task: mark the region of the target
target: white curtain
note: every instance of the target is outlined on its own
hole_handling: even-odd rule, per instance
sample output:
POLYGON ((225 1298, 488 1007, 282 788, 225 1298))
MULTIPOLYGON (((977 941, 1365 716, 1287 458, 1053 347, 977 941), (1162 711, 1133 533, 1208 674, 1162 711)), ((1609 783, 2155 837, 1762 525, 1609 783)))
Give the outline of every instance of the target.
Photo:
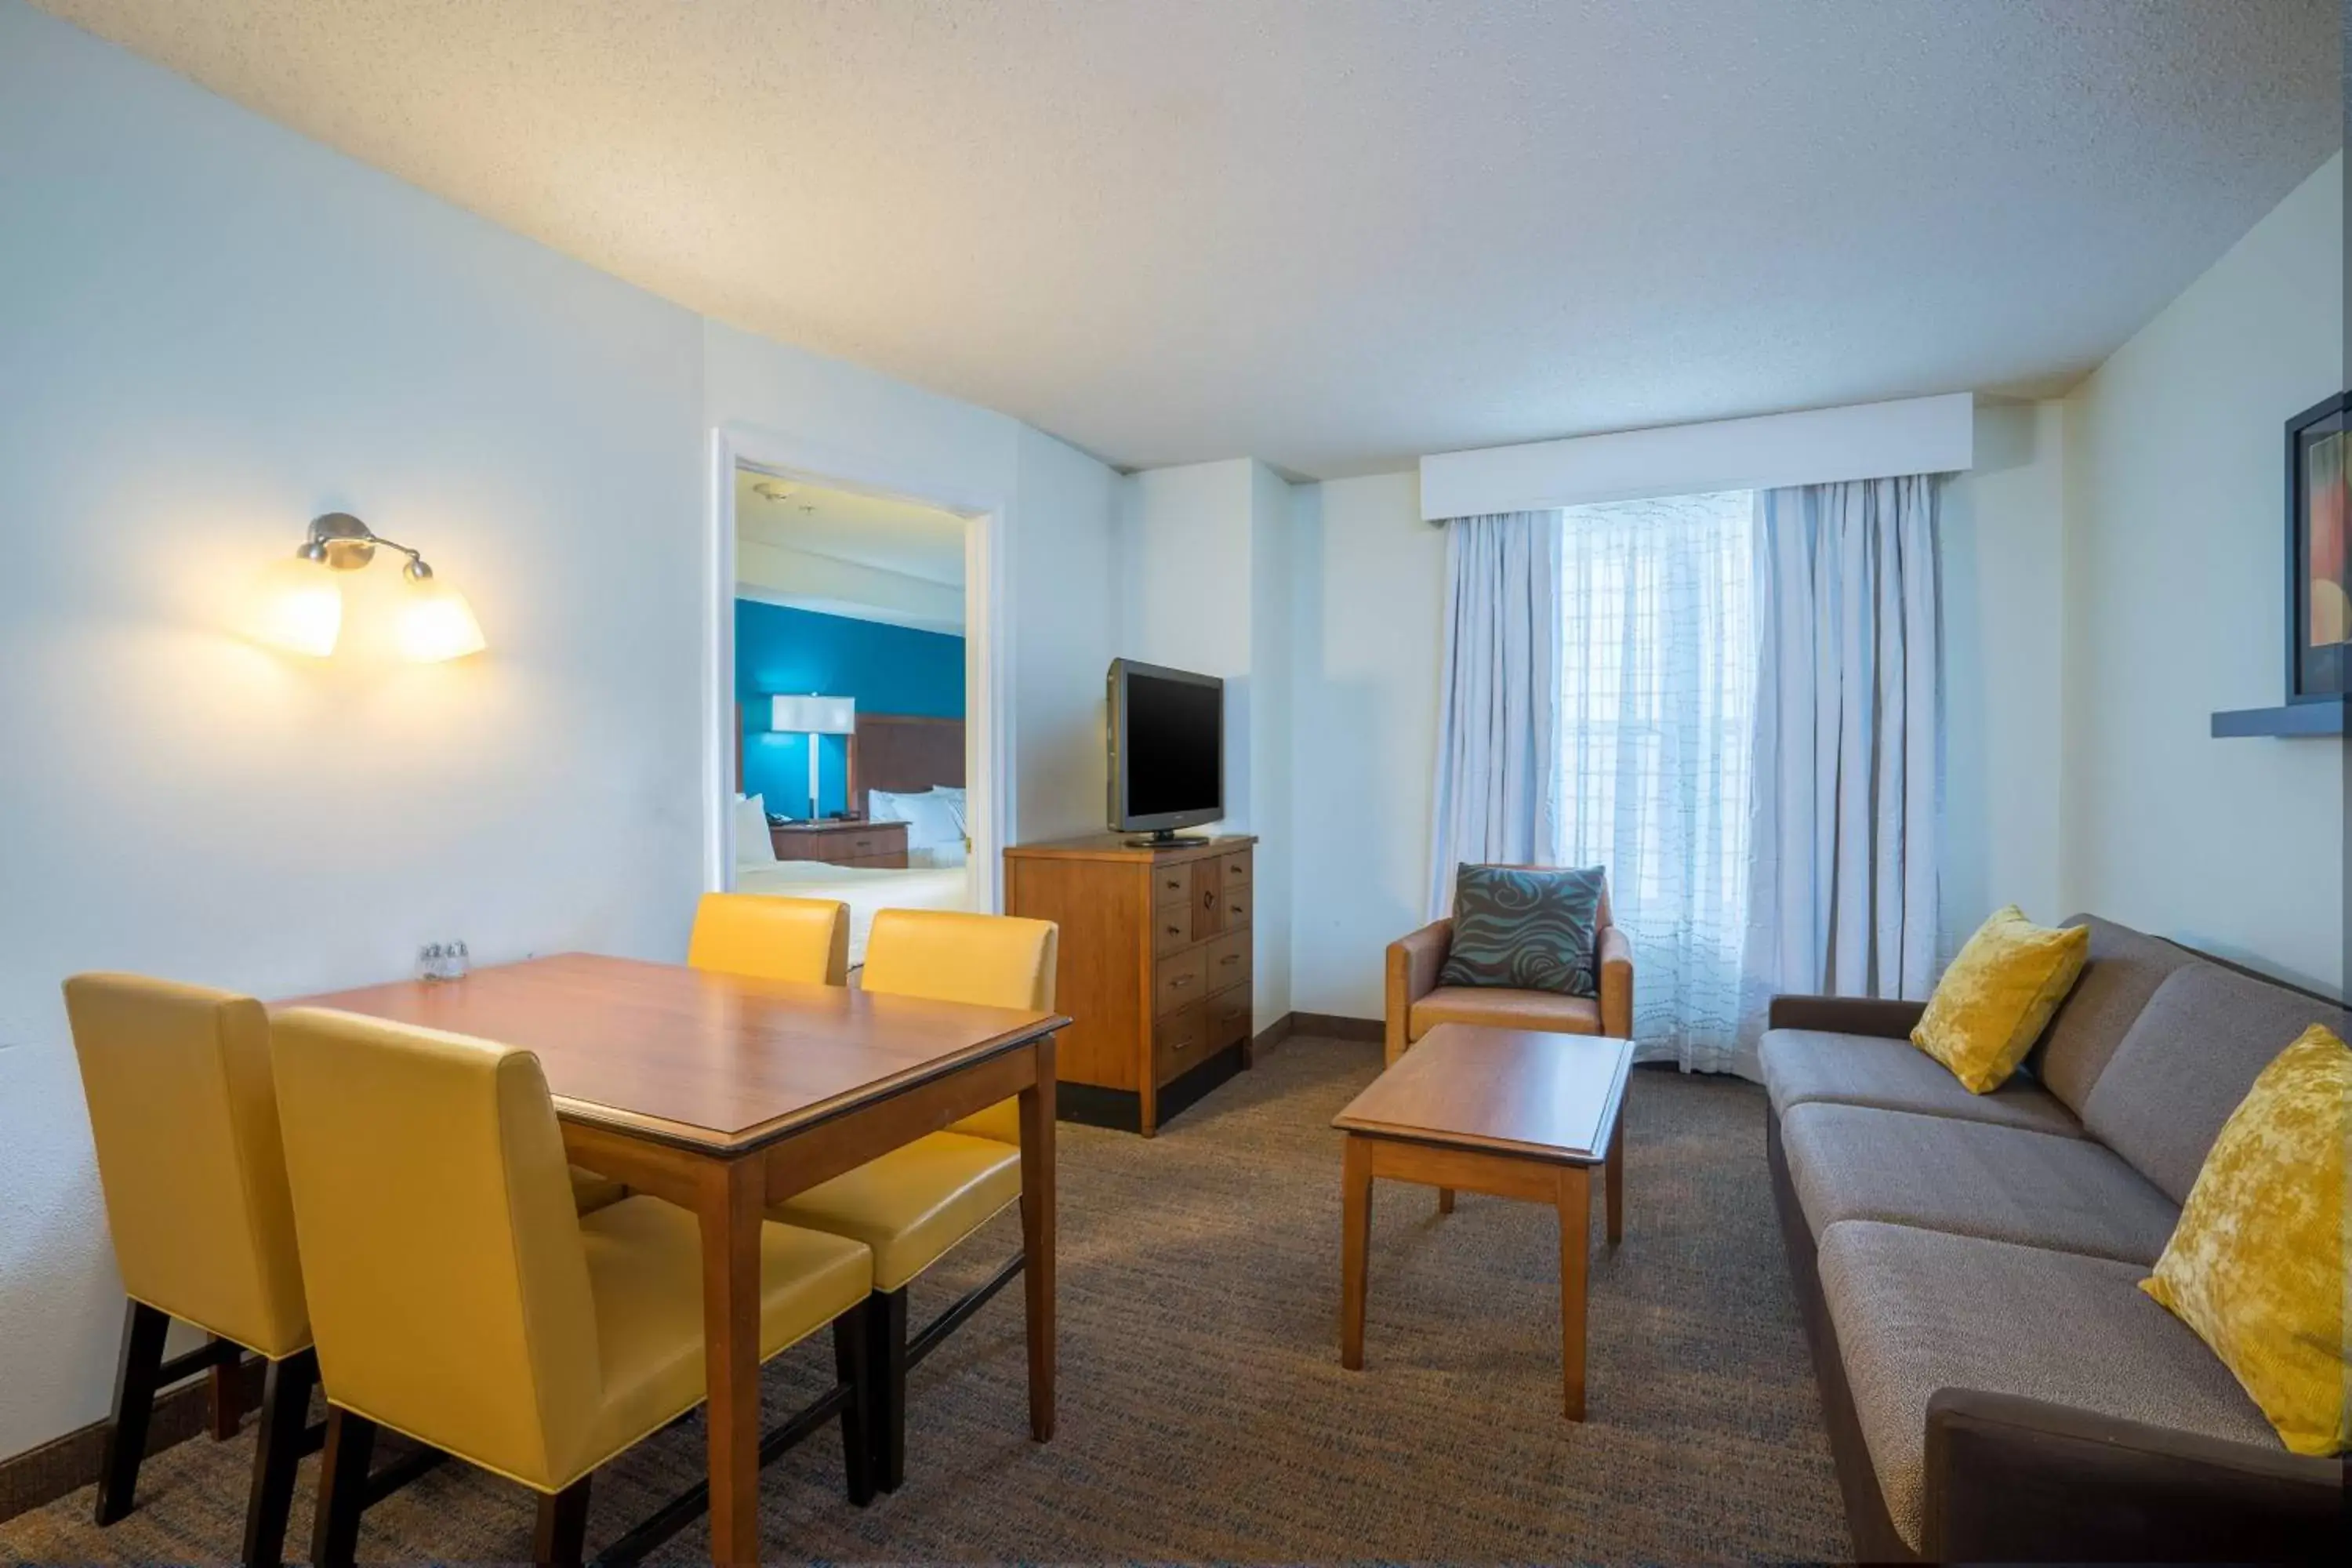
POLYGON ((1759 670, 1755 718, 1754 795, 1749 906, 1743 964, 1747 1040, 1761 1032, 1764 1004, 1776 992, 1924 999, 1932 988, 1937 934, 1937 817, 1939 807, 1939 626, 1936 480, 1918 476, 1759 492, 1754 514, 1759 670))
POLYGON ((1751 493, 1743 491, 1572 508, 1565 513, 1561 551, 1563 633, 1559 732, 1560 762, 1557 863, 1606 867, 1614 923, 1627 932, 1635 957, 1636 1058, 1674 1060, 1686 1070, 1724 1070, 1736 1065, 1747 886, 1748 770, 1757 657, 1750 603, 1751 493))
POLYGON ((1549 810, 1556 797, 1554 727, 1557 715, 1560 640, 1560 513, 1543 511, 1465 517, 1447 523, 1446 660, 1434 780, 1429 911, 1433 919, 1450 910, 1458 864, 1537 864, 1548 860, 1554 835, 1549 810))

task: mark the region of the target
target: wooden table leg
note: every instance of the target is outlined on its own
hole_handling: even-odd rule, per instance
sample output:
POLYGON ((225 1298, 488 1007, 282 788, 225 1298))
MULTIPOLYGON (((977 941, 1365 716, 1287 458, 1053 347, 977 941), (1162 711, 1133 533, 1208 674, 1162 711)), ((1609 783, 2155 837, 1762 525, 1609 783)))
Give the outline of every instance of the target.
POLYGON ((1622 1241, 1623 1227, 1624 1149, 1624 1126, 1622 1107, 1607 1152, 1604 1174, 1607 1241, 1612 1246, 1622 1241))
POLYGON ((1437 1210, 1440 1215, 1450 1215, 1455 1211, 1455 1190, 1449 1187, 1440 1187, 1438 1191, 1437 1203, 1437 1210))
POLYGON ((1040 1443, 1052 1439, 1055 1426, 1055 1104, 1056 1099, 1055 1039, 1050 1035, 1034 1043, 1035 1082, 1019 1094, 1018 1110, 1021 1132, 1021 1194, 1030 1407, 1033 1438, 1040 1443))
POLYGON ((760 1416, 759 1372, 761 1278, 760 1229, 764 1201, 764 1163, 754 1157, 706 1163, 698 1173, 708 1407, 707 1411, 710 1556, 720 1564, 755 1564, 759 1560, 758 1503, 760 1416))
POLYGON ((1558 1203, 1559 1233, 1561 1312, 1565 1416, 1581 1422, 1585 1415, 1586 1329, 1590 1193, 1588 1167, 1575 1164, 1559 1168, 1558 1203))
POLYGON ((1343 1217, 1340 1345, 1342 1367, 1360 1371, 1363 1363, 1364 1324, 1368 1285, 1369 1241, 1372 1175, 1372 1142, 1362 1136, 1348 1134, 1343 1145, 1343 1217))

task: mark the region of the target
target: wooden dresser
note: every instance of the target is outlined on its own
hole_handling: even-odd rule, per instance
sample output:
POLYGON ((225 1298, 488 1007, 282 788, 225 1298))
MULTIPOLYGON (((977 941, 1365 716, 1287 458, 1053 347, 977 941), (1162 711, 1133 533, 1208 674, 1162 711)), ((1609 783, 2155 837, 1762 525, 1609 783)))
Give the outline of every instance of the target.
POLYGON ((1254 837, 1235 836, 1184 841, 1169 847, 1132 847, 1118 835, 1086 837, 1006 849, 1005 909, 1011 914, 1050 920, 1060 925, 1056 1007, 1074 1020, 1057 1042, 1058 1110, 1063 1118, 1153 1134, 1160 1125, 1244 1067, 1253 1027, 1252 931, 1254 837))
POLYGON ((907 868, 908 862, 907 823, 826 820, 770 826, 775 856, 780 860, 820 861, 840 865, 877 868, 907 868))

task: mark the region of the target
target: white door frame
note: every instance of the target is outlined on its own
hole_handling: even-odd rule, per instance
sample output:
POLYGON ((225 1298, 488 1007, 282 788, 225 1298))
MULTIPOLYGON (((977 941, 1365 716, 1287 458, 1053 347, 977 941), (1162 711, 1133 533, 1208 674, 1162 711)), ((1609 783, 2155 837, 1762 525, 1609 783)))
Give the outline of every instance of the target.
POLYGON ((887 497, 950 511, 965 518, 966 752, 973 906, 992 913, 1003 909, 1002 855, 1014 820, 1011 688, 1012 628, 1003 610, 1009 500, 1001 494, 976 490, 903 460, 832 448, 753 426, 730 424, 712 432, 707 512, 703 743, 704 781, 703 884, 706 890, 730 890, 735 861, 733 830, 735 691, 736 470, 746 465, 798 482, 887 497))

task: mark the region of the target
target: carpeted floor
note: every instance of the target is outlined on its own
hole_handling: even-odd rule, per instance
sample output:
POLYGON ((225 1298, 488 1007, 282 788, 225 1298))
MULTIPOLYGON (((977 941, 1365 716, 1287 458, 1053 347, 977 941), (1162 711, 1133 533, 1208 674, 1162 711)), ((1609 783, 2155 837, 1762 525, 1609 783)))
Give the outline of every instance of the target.
MULTIPOLYGON (((1298 1038, 1213 1094, 1152 1141, 1066 1124, 1060 1136, 1060 1431, 1049 1446, 1027 1440, 1020 1291, 1005 1291, 913 1375, 908 1484, 861 1511, 843 1500, 836 1432, 803 1444, 763 1475, 763 1541, 772 1556, 838 1560, 1823 1559, 1849 1552, 1802 1334, 1774 1229, 1763 1152, 1761 1090, 1738 1081, 1640 1072, 1629 1095, 1627 1234, 1613 1252, 1593 1231, 1588 1423, 1559 1416, 1556 1225, 1548 1208, 1469 1195, 1441 1222, 1430 1190, 1383 1184, 1376 1192, 1366 1370, 1337 1364, 1340 1151, 1328 1121, 1379 1068, 1377 1046, 1298 1038)), ((103 1533, 90 1527, 89 1489, 0 1526, 0 1559, 221 1561, 236 1551, 252 1448, 251 1418, 238 1440, 189 1442, 148 1461, 133 1516, 103 1533)), ((532 1509, 521 1489, 453 1464, 368 1512, 362 1557, 497 1560, 529 1556, 532 1509)), ((699 1474, 703 1436, 698 1416, 644 1444, 596 1477, 590 1552, 699 1474)), ((1018 1246, 1010 1215, 917 1287, 916 1313, 925 1316, 1018 1246)), ((831 1380, 830 1342, 820 1334, 768 1368, 770 1420, 779 1419, 831 1380)), ((289 1549, 305 1544, 316 1459, 306 1462, 289 1549)), ((673 1540, 662 1560, 687 1561, 708 1548, 699 1524, 673 1540)))

